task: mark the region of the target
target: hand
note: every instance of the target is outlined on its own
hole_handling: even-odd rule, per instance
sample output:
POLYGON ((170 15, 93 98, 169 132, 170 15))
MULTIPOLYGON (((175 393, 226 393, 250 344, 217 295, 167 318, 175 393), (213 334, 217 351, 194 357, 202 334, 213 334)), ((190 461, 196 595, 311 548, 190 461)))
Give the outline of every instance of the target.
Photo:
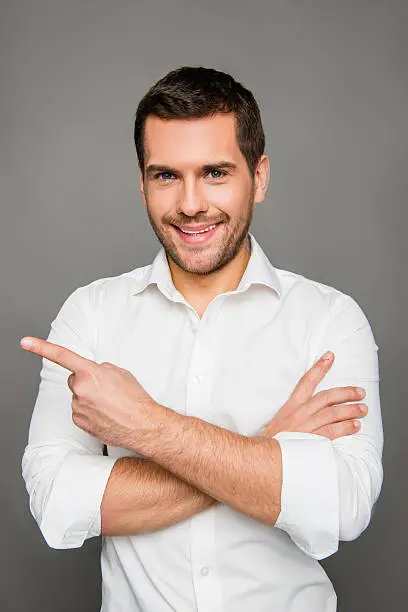
POLYGON ((138 434, 153 408, 158 405, 144 389, 129 371, 107 362, 98 363, 85 358, 66 348, 39 338, 26 337, 21 340, 22 347, 55 363, 73 372, 68 376, 67 383, 73 394, 72 407, 72 420, 79 427, 105 443, 115 446, 136 450, 135 446, 138 434), (25 345, 25 340, 31 341, 31 346, 25 345))
POLYGON ((361 394, 357 393, 358 387, 349 386, 343 387, 337 387, 327 390, 323 390, 313 395, 314 390, 326 374, 334 361, 334 355, 330 352, 330 357, 326 359, 320 358, 301 378, 289 398, 261 433, 260 436, 272 437, 280 431, 297 431, 322 435, 332 440, 339 437, 356 433, 360 427, 359 419, 366 415, 369 407, 363 403, 348 404, 344 402, 362 399, 365 395, 365 391, 361 394))

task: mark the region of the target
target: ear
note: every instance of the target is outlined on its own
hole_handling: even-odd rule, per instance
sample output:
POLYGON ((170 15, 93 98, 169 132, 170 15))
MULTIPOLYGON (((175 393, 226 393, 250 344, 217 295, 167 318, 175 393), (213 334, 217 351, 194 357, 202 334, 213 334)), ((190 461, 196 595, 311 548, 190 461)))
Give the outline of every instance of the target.
POLYGON ((144 186, 143 173, 139 165, 139 182, 140 190, 142 197, 142 199, 144 206, 147 206, 146 198, 145 197, 144 186))
POLYGON ((270 165, 268 156, 265 154, 261 156, 256 169, 254 177, 254 204, 262 202, 264 199, 269 185, 270 177, 270 165))

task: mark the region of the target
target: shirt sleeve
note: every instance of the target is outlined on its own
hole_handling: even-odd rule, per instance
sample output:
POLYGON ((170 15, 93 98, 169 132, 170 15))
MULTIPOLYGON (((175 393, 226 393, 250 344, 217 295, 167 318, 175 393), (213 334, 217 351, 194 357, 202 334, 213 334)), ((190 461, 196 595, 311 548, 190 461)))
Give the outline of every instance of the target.
POLYGON ((313 394, 322 390, 350 385, 361 386, 367 391, 362 401, 368 405, 368 414, 360 420, 361 428, 357 433, 332 440, 315 434, 295 432, 281 432, 276 435, 282 451, 283 477, 281 500, 281 512, 274 526, 287 532, 298 547, 309 556, 316 559, 324 559, 337 551, 340 540, 352 540, 358 537, 369 524, 374 505, 379 496, 383 478, 382 462, 383 436, 379 388, 378 348, 369 323, 361 308, 351 296, 342 293, 334 302, 322 338, 318 341, 310 366, 327 350, 331 350, 335 356, 334 363, 313 394))
MULTIPOLYGON (((29 508, 49 546, 57 549, 81 547, 85 539, 101 534, 100 505, 109 476, 116 459, 103 455, 103 443, 75 425, 72 419, 72 393, 67 383, 70 371, 43 357, 38 392, 31 419, 27 444, 22 459, 22 474, 29 497, 29 508)), ((90 285, 77 289, 66 299, 52 323, 47 340, 65 347, 89 359, 95 359, 93 350, 96 327, 90 294, 90 285)))

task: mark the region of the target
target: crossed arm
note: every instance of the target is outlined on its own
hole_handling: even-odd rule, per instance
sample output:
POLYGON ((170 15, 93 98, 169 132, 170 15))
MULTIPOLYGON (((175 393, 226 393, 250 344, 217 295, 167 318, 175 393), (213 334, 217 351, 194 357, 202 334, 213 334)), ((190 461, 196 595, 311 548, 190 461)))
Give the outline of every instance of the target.
POLYGON ((248 438, 192 417, 185 417, 164 408, 166 426, 163 433, 154 430, 154 441, 143 448, 143 455, 151 455, 153 461, 129 457, 119 459, 113 468, 106 487, 101 505, 101 530, 104 535, 129 535, 145 531, 157 530, 189 517, 219 502, 227 504, 259 521, 274 524, 280 512, 282 469, 280 447, 277 440, 264 437, 248 438))
MULTIPOLYGON (((56 548, 80 547, 85 539, 99 534, 122 535, 160 529, 189 517, 219 502, 228 504, 248 515, 286 531, 300 548, 315 558, 323 558, 337 550, 338 540, 356 538, 369 522, 372 507, 378 497, 382 480, 381 460, 382 440, 376 347, 367 320, 354 302, 347 301, 331 326, 337 330, 334 342, 329 332, 317 347, 320 355, 327 347, 335 353, 338 365, 336 375, 326 377, 322 388, 359 384, 368 391, 365 400, 369 409, 360 432, 333 441, 320 435, 285 431, 272 439, 244 437, 202 421, 170 411, 170 435, 155 430, 140 453, 148 459, 125 457, 119 459, 102 456, 102 444, 92 436, 74 426, 71 416, 71 393, 66 384, 66 370, 44 359, 39 390, 30 427, 29 441, 23 457, 23 474, 30 497, 30 508, 49 545, 56 548), (342 336, 338 334, 339 321, 344 327, 342 336)), ((89 359, 93 357, 87 337, 89 322, 84 315, 77 290, 65 303, 52 325, 48 340, 67 347, 89 359)))
POLYGON ((173 524, 188 518, 216 504, 217 500, 181 479, 162 467, 149 460, 132 457, 122 457, 116 461, 109 478, 101 504, 101 534, 110 536, 123 535, 128 535, 167 528, 173 524))

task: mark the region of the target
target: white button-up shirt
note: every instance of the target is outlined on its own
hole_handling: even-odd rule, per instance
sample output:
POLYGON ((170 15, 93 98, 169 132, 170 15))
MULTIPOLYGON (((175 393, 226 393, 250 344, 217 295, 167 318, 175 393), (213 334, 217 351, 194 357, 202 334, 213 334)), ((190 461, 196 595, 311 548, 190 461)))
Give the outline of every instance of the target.
MULTIPOLYGON (((217 504, 165 529, 128 536, 102 536, 102 612, 266 612, 334 612, 337 594, 318 560, 335 553, 340 540, 354 540, 367 526, 382 485, 381 461, 383 440, 379 392, 378 349, 366 316, 353 298, 330 286, 273 266, 250 232, 251 256, 237 289, 215 296, 201 318, 174 286, 163 247, 152 263, 114 277, 100 278, 71 292, 52 322, 48 339, 98 362, 109 361, 132 372, 154 400, 184 415, 191 415, 247 437, 260 433, 288 398, 300 378, 327 349, 335 352, 335 362, 314 393, 337 386, 355 385, 365 387, 368 412, 358 433, 333 440, 315 434, 283 432, 276 435, 282 450, 283 478, 280 514, 275 526, 263 524, 224 504, 217 504)), ((72 394, 66 382, 69 371, 43 358, 40 383, 22 463, 23 475, 29 495, 30 509, 48 545, 57 549, 81 547, 85 539, 101 534, 100 505, 112 467, 120 456, 141 456, 126 449, 108 446, 108 456, 103 455, 103 443, 73 424, 71 406, 72 394)))

